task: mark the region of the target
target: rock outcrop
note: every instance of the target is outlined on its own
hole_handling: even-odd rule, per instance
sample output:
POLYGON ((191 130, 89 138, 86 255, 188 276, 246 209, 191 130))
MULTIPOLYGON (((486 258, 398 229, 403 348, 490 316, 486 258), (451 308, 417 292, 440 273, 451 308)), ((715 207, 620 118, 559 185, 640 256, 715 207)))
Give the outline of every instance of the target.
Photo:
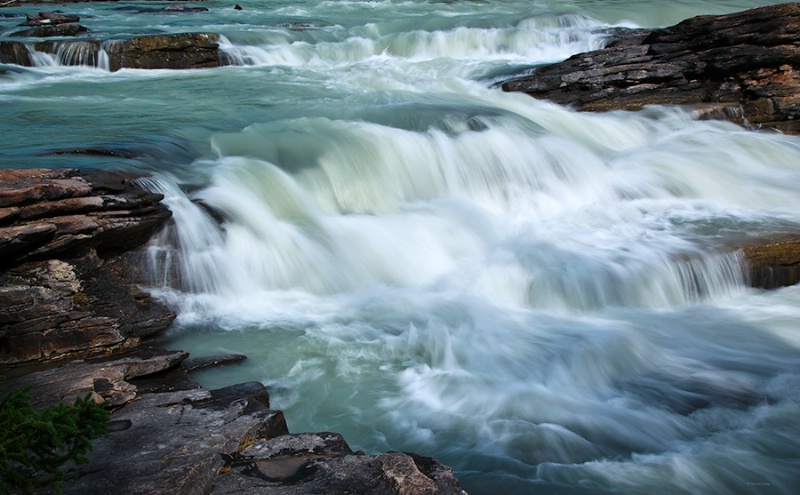
POLYGON ((217 67, 230 64, 230 60, 219 48, 219 35, 208 33, 176 33, 139 36, 129 38, 102 40, 92 39, 80 40, 41 41, 34 43, 27 43, 19 41, 0 41, 0 63, 28 66, 34 65, 31 50, 54 55, 62 65, 76 65, 101 66, 101 60, 107 61, 109 70, 116 71, 124 68, 135 69, 192 69, 217 67))
POLYGON ((800 133, 800 4, 794 3, 758 8, 730 15, 694 17, 668 28, 649 30, 615 30, 611 41, 604 49, 576 55, 563 62, 540 68, 530 75, 507 81, 501 85, 504 91, 520 91, 536 97, 571 106, 579 110, 598 111, 617 109, 635 110, 650 104, 713 105, 732 108, 742 122, 757 127, 772 127, 788 133, 800 133))
MULTIPOLYGON (((75 361, 55 369, 27 374, 11 380, 7 385, 11 387, 32 386, 37 407, 91 393, 98 400, 107 400, 113 409, 108 435, 94 440, 89 465, 67 467, 63 490, 64 495, 95 493, 116 493, 128 495, 216 494, 283 495, 317 493, 357 493, 375 495, 465 495, 451 469, 430 458, 395 452, 375 455, 353 452, 341 435, 329 432, 290 434, 282 411, 271 409, 268 391, 261 383, 251 382, 208 391, 186 377, 186 352, 141 348, 134 351, 107 358, 75 361)), ((212 357, 199 360, 214 363, 225 359, 212 357)))
POLYGON ((32 169, 28 170, 0 170, 0 363, 14 363, 68 359, 100 354, 137 345, 142 338, 163 331, 176 318, 174 313, 152 299, 140 286, 148 279, 143 271, 145 251, 139 249, 172 215, 160 202, 162 196, 147 192, 138 187, 132 177, 117 173, 97 170, 57 169, 32 169))

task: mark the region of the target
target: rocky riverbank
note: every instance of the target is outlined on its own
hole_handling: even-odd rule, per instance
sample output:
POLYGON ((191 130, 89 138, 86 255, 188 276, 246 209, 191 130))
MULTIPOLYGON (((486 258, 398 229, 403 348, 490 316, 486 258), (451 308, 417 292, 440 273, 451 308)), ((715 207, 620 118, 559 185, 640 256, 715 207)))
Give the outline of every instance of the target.
POLYGON ((576 55, 562 62, 536 69, 530 74, 502 83, 503 90, 521 92, 586 111, 637 110, 646 105, 693 105, 705 116, 727 118, 754 128, 774 128, 786 133, 800 133, 800 4, 792 3, 753 9, 729 15, 695 17, 668 28, 649 30, 614 30, 611 40, 604 49, 576 55))

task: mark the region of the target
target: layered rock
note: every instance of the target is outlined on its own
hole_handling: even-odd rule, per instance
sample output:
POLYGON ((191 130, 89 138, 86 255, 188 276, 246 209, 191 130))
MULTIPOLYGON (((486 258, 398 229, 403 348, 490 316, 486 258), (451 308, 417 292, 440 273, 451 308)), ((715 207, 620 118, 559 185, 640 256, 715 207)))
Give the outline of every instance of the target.
MULTIPOLYGON (((353 452, 341 435, 329 432, 290 434, 283 412, 271 409, 268 391, 261 383, 252 382, 210 391, 185 378, 187 353, 147 348, 108 358, 72 362, 59 368, 28 374, 10 381, 10 387, 32 386, 37 407, 47 405, 88 393, 114 406, 108 435, 94 440, 89 466, 67 468, 63 494, 109 493, 134 494, 222 494, 281 495, 317 493, 359 493, 375 495, 465 495, 451 469, 430 458, 394 452, 376 455, 353 452), (157 391, 152 388, 154 382, 161 383, 157 391)), ((210 357, 198 362, 217 363, 225 358, 210 357)))
POLYGON ((143 270, 145 252, 138 249, 171 217, 171 212, 160 203, 162 196, 144 191, 129 177, 122 174, 97 170, 80 172, 76 169, 34 169, 30 170, 0 170, 0 364, 82 357, 134 346, 144 337, 155 334, 165 329, 175 317, 174 313, 152 299, 140 286, 147 278, 143 270))
POLYGON ((694 17, 669 28, 650 30, 616 30, 610 43, 603 49, 574 56, 563 62, 540 68, 532 74, 502 83, 503 91, 521 91, 536 97, 571 106, 579 110, 598 111, 617 109, 635 110, 650 104, 714 104, 741 109, 734 113, 752 126, 773 127, 789 133, 800 133, 800 4, 785 4, 754 9, 730 15, 694 17))
POLYGON ((219 67, 230 63, 228 58, 219 48, 219 35, 207 33, 178 33, 138 36, 124 39, 104 40, 90 39, 86 40, 42 41, 30 44, 14 41, 0 42, 0 63, 14 64, 24 66, 33 66, 32 50, 56 56, 61 64, 99 66, 101 59, 106 60, 111 71, 116 71, 124 68, 135 69, 191 69, 219 67))

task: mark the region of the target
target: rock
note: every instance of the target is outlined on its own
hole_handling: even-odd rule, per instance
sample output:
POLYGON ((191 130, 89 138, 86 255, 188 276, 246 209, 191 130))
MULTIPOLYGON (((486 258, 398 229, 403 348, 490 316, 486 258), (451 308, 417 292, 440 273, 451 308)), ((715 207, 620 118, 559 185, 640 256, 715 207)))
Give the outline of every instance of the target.
POLYGON ((741 109, 742 118, 752 126, 773 127, 785 132, 800 133, 800 4, 783 4, 754 9, 730 15, 694 17, 671 27, 649 31, 637 30, 627 32, 618 29, 611 35, 615 38, 604 49, 576 55, 563 62, 540 68, 533 74, 507 81, 501 85, 504 91, 518 91, 586 111, 600 111, 616 109, 635 110, 649 104, 723 104, 741 109))
POLYGON ((26 21, 19 25, 24 26, 44 26, 73 23, 77 23, 80 21, 80 17, 75 15, 68 15, 58 11, 53 11, 51 12, 40 12, 38 16, 28 15, 26 21))
POLYGON ((103 254, 142 244, 171 216, 171 212, 159 202, 164 196, 144 191, 134 183, 135 177, 113 172, 87 171, 82 174, 78 169, 42 169, 12 170, 0 170, 0 213, 0 245, 1 265, 5 267, 27 261, 46 258, 60 253, 77 252, 90 247, 103 254))
POLYGON ((154 348, 140 348, 128 353, 97 359, 70 362, 57 368, 25 374, 3 384, 8 388, 33 387, 34 407, 41 408, 91 393, 98 401, 106 400, 113 413, 106 436, 93 440, 93 448, 86 466, 67 466, 62 493, 67 495, 91 493, 148 494, 264 494, 357 493, 376 495, 465 495, 451 469, 429 457, 393 452, 373 456, 353 451, 341 435, 329 432, 290 434, 283 412, 270 409, 269 393, 262 383, 251 382, 209 391, 198 386, 161 393, 146 392, 135 385, 136 380, 170 377, 186 357, 188 353, 154 348))
POLYGON ((241 493, 256 495, 301 495, 311 493, 349 493, 379 495, 426 495, 441 494, 466 495, 451 470, 434 459, 411 454, 393 452, 377 455, 367 455, 353 452, 341 436, 334 433, 325 432, 305 434, 285 435, 258 441, 232 457, 230 470, 219 476, 211 491, 211 495, 231 495, 241 493))
POLYGON ((0 170, 0 364, 83 358, 132 347, 148 336, 161 332, 169 326, 176 315, 143 291, 140 285, 148 280, 143 250, 139 249, 172 215, 160 202, 163 196, 140 189, 131 176, 98 170, 81 172, 75 169, 30 169, 26 170, 0 170))
POLYGON ((24 43, 5 41, 0 41, 0 63, 11 64, 28 67, 33 65, 29 50, 27 48, 24 43))
POLYGON ((742 251, 748 267, 748 278, 752 287, 767 289, 771 289, 793 285, 800 282, 800 236, 785 236, 773 239, 769 239, 744 247, 742 251))
POLYGON ((115 71, 124 68, 153 69, 177 69, 217 67, 225 64, 226 60, 219 48, 219 36, 215 34, 193 33, 171 34, 142 36, 120 42, 108 43, 105 48, 109 58, 111 71, 115 71))
MULTIPOLYGON (((104 50, 111 72, 125 68, 136 69, 188 69, 217 67, 230 64, 230 60, 219 48, 219 35, 204 33, 177 33, 140 36, 127 39, 95 40, 41 41, 32 45, 36 51, 60 56, 60 63, 67 65, 85 65, 96 66, 101 58, 100 51, 104 50)), ((3 41, 0 45, 0 63, 32 66, 33 62, 27 48, 23 42, 3 41)))
POLYGON ((133 378, 156 373, 175 367, 189 355, 183 351, 171 351, 149 348, 140 348, 109 359, 101 360, 73 361, 57 368, 30 373, 10 380, 2 387, 13 388, 31 387, 35 392, 32 396, 32 404, 36 407, 43 407, 62 402, 72 402, 75 398, 90 394, 99 402, 108 401, 109 406, 122 406, 137 397, 137 387, 128 382, 133 378))
POLYGON ((238 363, 246 359, 246 356, 242 354, 229 354, 225 355, 216 355, 194 358, 190 359, 183 363, 183 367, 188 371, 194 371, 238 363))
POLYGON ((64 494, 106 493, 135 494, 200 494, 209 492, 220 471, 225 465, 225 456, 236 453, 240 446, 249 444, 258 439, 282 434, 287 431, 283 414, 279 411, 273 411, 248 397, 240 397, 239 401, 227 408, 211 408, 214 401, 210 393, 204 388, 170 393, 145 394, 114 413, 111 419, 122 427, 93 442, 94 450, 89 456, 90 464, 67 473, 63 490, 64 494))
POLYGON ((29 29, 18 31, 9 35, 12 37, 32 37, 36 38, 53 37, 71 37, 88 31, 88 29, 77 23, 63 23, 65 24, 44 25, 29 29))

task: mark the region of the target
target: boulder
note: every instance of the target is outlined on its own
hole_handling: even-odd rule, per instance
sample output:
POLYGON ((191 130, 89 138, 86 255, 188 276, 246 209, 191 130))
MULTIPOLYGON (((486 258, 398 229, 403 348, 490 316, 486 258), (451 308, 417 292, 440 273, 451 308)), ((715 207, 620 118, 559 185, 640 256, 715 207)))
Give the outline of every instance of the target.
MULTIPOLYGON (((101 59, 100 52, 104 50, 111 72, 126 68, 135 69, 189 69, 218 67, 229 64, 230 60, 219 48, 219 35, 206 33, 177 33, 140 36, 124 39, 96 40, 98 39, 78 40, 41 41, 32 45, 36 51, 60 56, 60 63, 66 65, 84 65, 97 66, 101 59)), ((14 41, 1 41, 0 46, 0 63, 33 66, 33 61, 25 43, 14 41)))
POLYGON ((774 238, 765 239, 759 242, 750 244, 742 248, 742 252, 747 265, 748 279, 752 287, 770 289, 794 285, 800 282, 800 236, 785 235, 774 238))
POLYGON ((77 23, 80 21, 80 17, 76 15, 69 15, 59 11, 53 11, 49 12, 41 12, 37 15, 28 15, 25 22, 19 25, 24 26, 33 27, 46 26, 64 24, 77 23))
POLYGON ((800 4, 794 3, 757 8, 729 15, 694 17, 671 27, 651 30, 615 30, 608 45, 603 49, 576 55, 560 63, 539 68, 532 74, 503 82, 503 91, 521 91, 533 96, 587 111, 600 111, 617 109, 634 110, 650 104, 712 105, 736 108, 741 121, 755 127, 772 127, 788 133, 800 133, 800 4))
POLYGON ((114 71, 124 68, 153 69, 180 69, 216 67, 227 64, 223 53, 219 49, 219 35, 203 33, 182 33, 145 36, 141 36, 121 41, 116 41, 103 45, 109 57, 110 69, 114 71))

